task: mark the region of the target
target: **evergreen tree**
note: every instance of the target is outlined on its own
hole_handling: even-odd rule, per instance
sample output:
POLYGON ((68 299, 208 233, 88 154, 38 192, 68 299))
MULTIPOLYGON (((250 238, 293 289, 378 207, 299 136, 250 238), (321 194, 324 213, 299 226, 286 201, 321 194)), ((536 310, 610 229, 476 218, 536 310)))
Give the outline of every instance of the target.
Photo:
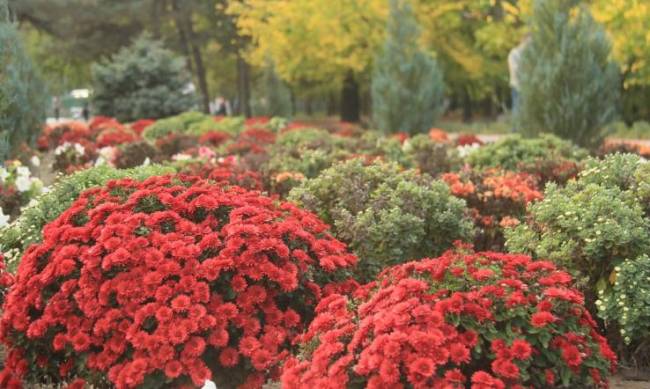
POLYGON ((148 35, 143 35, 134 41, 132 45, 122 49, 107 62, 94 64, 92 68, 94 88, 93 102, 98 113, 104 115, 115 117, 121 121, 132 121, 144 118, 156 119, 174 115, 190 109, 196 102, 195 95, 184 90, 191 81, 190 75, 186 70, 184 60, 163 47, 162 42, 151 39, 148 35))
POLYGON ((259 105, 257 114, 273 117, 283 117, 287 118, 291 116, 292 110, 291 93, 284 81, 279 78, 271 61, 268 61, 264 69, 260 84, 258 88, 260 93, 259 105))
POLYGON ((45 115, 47 100, 44 85, 33 66, 23 47, 19 33, 11 19, 11 14, 6 0, 0 0, 0 162, 10 157, 10 151, 23 143, 32 143, 40 131, 45 115))
POLYGON ((434 58, 421 50, 418 44, 420 31, 411 6, 407 0, 390 0, 390 12, 387 29, 387 37, 383 51, 376 60, 372 84, 373 119, 377 127, 384 132, 393 132, 402 131, 412 134, 428 130, 442 111, 444 83, 441 71, 434 58))
POLYGON ((520 89, 520 106, 515 118, 518 127, 525 135, 534 136, 541 132, 552 132, 563 138, 571 140, 581 146, 593 148, 599 146, 606 134, 606 126, 615 117, 619 98, 619 68, 610 58, 610 44, 604 30, 593 18, 585 6, 576 6, 576 1, 562 0, 536 0, 531 25, 531 38, 523 52, 519 69, 520 89))

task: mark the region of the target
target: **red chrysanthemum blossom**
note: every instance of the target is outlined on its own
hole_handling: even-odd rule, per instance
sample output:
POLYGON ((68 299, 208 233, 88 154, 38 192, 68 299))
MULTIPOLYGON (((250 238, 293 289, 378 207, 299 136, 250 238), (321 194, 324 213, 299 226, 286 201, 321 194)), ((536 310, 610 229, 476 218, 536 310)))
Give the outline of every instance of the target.
POLYGON ((346 252, 346 246, 328 234, 328 227, 315 216, 294 206, 237 187, 227 188, 196 177, 154 177, 142 182, 127 179, 109 182, 106 187, 87 190, 70 207, 44 229, 43 242, 28 249, 20 264, 15 283, 8 293, 0 328, 0 335, 9 352, 0 379, 0 388, 26 377, 40 377, 44 380, 60 382, 82 377, 91 384, 103 375, 118 388, 134 388, 146 381, 158 386, 176 387, 188 384, 202 385, 205 379, 227 380, 238 376, 249 384, 264 382, 287 356, 294 337, 302 331, 321 296, 321 287, 327 280, 340 281, 335 271, 354 264, 355 258, 346 252))
MULTIPOLYGON (((344 388, 351 383, 364 385, 369 388, 397 387, 407 384, 415 388, 500 388, 547 387, 550 379, 562 375, 570 386, 606 386, 606 377, 616 365, 616 359, 603 337, 597 333, 594 323, 580 299, 547 298, 538 302, 548 289, 555 296, 558 288, 567 288, 565 276, 553 277, 558 271, 552 263, 534 260, 524 255, 513 255, 490 252, 474 253, 465 246, 434 259, 426 259, 386 269, 375 282, 359 288, 352 298, 334 294, 321 300, 309 329, 298 341, 304 347, 298 358, 289 359, 283 368, 282 385, 287 389, 311 387, 344 388), (540 313, 553 315, 553 326, 535 327, 533 323, 540 313), (522 301, 515 309, 509 308, 507 304, 515 296, 522 301), (550 341, 548 347, 536 349, 532 345, 550 341), (566 360, 566 366, 558 365, 557 360, 566 360), (541 312, 538 305, 551 305, 541 312), (545 285, 539 284, 540 279, 546 279, 545 285)), ((580 294, 572 289, 566 289, 566 295, 580 294)))

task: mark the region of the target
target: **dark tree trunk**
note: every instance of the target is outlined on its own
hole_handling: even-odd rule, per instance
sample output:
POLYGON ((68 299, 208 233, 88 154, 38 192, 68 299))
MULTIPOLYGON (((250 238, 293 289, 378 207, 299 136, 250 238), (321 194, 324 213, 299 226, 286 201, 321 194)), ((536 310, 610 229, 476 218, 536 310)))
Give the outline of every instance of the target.
POLYGON ((352 72, 349 72, 346 76, 343 82, 341 97, 341 106, 340 113, 342 121, 357 123, 360 121, 360 97, 359 86, 352 72))
POLYGON ((463 122, 467 122, 471 121, 473 115, 472 108, 472 103, 471 98, 469 92, 465 89, 463 93, 463 122))
POLYGON ((184 27, 180 13, 180 9, 176 0, 171 1, 172 12, 174 19, 174 23, 177 29, 180 44, 183 55, 186 59, 186 62, 189 72, 194 75, 194 68, 192 62, 187 34, 184 27))
POLYGON ((202 54, 200 48, 196 43, 196 39, 190 18, 188 16, 188 32, 190 39, 193 57, 201 96, 203 112, 209 115, 210 111, 210 99, 207 80, 206 70, 203 61, 202 54))
POLYGON ((242 56, 238 52, 237 57, 237 65, 238 87, 238 98, 239 102, 238 107, 238 114, 242 114, 246 117, 251 117, 252 115, 250 101, 250 69, 249 65, 242 56))
POLYGON ((330 116, 334 116, 336 113, 336 98, 335 94, 331 93, 328 95, 327 106, 327 115, 330 116))
POLYGON ((153 0, 151 4, 152 10, 151 8, 152 16, 152 34, 154 38, 159 40, 161 38, 162 12, 163 3, 159 0, 153 0))
POLYGON ((177 25, 182 39, 184 38, 184 50, 187 57, 191 54, 194 66, 190 68, 192 69, 198 82, 199 91, 201 95, 201 105, 204 113, 209 113, 209 104, 210 100, 207 82, 206 72, 202 56, 193 27, 191 16, 191 10, 183 9, 178 0, 172 0, 172 5, 174 12, 177 25))

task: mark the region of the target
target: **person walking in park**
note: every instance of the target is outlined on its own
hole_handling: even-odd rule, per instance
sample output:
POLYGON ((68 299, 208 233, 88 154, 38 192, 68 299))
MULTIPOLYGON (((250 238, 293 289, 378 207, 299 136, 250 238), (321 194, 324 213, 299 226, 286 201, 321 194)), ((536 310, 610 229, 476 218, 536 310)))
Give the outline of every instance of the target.
POLYGON ((514 116, 519 107, 519 97, 520 83, 519 66, 521 61, 522 53, 530 41, 530 34, 528 34, 520 43, 509 52, 508 59, 508 63, 510 79, 510 85, 512 93, 512 106, 511 110, 514 116))

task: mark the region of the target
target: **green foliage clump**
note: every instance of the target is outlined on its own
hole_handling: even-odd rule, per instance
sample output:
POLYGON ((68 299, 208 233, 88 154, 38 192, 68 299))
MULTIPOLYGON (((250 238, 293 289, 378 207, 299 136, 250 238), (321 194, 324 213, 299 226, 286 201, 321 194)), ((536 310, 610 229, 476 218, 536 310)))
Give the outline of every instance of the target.
POLYGON ((570 181, 564 189, 552 183, 548 184, 542 201, 532 204, 528 209, 530 217, 528 223, 506 230, 506 245, 511 252, 523 252, 532 254, 540 258, 546 258, 556 261, 562 261, 564 266, 584 276, 585 281, 594 283, 605 277, 609 277, 616 263, 628 258, 634 258, 650 247, 649 222, 645 219, 643 210, 632 194, 614 187, 607 187, 595 184, 570 181))
POLYGON ((520 108, 514 113, 518 129, 527 135, 536 135, 541 131, 551 132, 565 139, 569 139, 582 147, 597 148, 606 136, 606 125, 614 119, 618 104, 620 86, 618 65, 610 58, 611 46, 604 29, 594 20, 585 6, 575 7, 576 1, 556 0, 536 0, 532 20, 532 37, 523 52, 519 71, 520 87, 520 108))
POLYGON ((165 137, 171 134, 182 134, 194 136, 200 136, 211 131, 220 131, 225 132, 231 135, 236 135, 243 131, 245 119, 242 117, 227 117, 217 121, 211 116, 198 112, 192 111, 190 112, 185 112, 179 115, 159 120, 144 130, 143 137, 147 140, 152 142, 165 137))
POLYGON ((427 135, 421 134, 408 139, 404 144, 404 149, 408 159, 410 160, 412 166, 417 168, 423 173, 428 174, 433 177, 436 177, 443 173, 451 172, 459 170, 462 166, 462 160, 457 149, 447 144, 434 141, 427 135))
POLYGON ((108 61, 94 64, 92 68, 94 91, 93 102, 98 114, 114 117, 123 122, 129 122, 144 118, 158 119, 181 113, 191 108, 195 103, 195 95, 183 91, 192 79, 186 70, 184 60, 163 47, 162 43, 144 35, 134 41, 131 46, 123 48, 108 61))
POLYGON ((641 307, 650 307, 650 295, 639 288, 639 293, 629 294, 630 283, 640 282, 639 276, 648 270, 647 256, 650 251, 650 220, 647 215, 647 204, 642 195, 650 182, 650 170, 635 156, 618 154, 609 156, 604 160, 589 159, 586 163, 587 167, 576 180, 570 180, 564 189, 552 183, 547 186, 543 200, 528 207, 529 217, 526 223, 506 231, 506 245, 509 251, 530 253, 537 257, 560 262, 578 276, 579 284, 585 292, 587 303, 609 325, 620 328, 626 343, 650 339, 650 328, 647 324, 650 313, 650 309, 640 312, 641 307), (625 285, 620 284, 619 279, 628 280, 625 285), (624 305, 613 307, 622 301, 624 305), (631 333, 632 328, 640 331, 631 333), (628 312, 624 317, 620 312, 628 312), (637 311, 631 312, 633 306, 637 311), (594 304, 600 307, 597 311, 594 304))
POLYGON ((542 134, 538 137, 527 139, 517 134, 509 136, 494 143, 482 146, 469 154, 465 160, 474 168, 498 168, 513 171, 522 171, 537 175, 541 182, 554 181, 563 182, 570 178, 577 173, 579 163, 589 155, 587 151, 574 145, 570 142, 549 134, 542 134))
POLYGON ((420 29, 415 18, 411 5, 404 0, 390 0, 390 14, 387 28, 388 34, 383 51, 376 60, 372 83, 373 118, 378 128, 386 133, 403 132, 414 134, 427 131, 442 112, 444 84, 441 70, 434 58, 419 48, 420 29))
POLYGON ((301 179, 315 177, 322 171, 336 162, 345 158, 350 155, 348 149, 349 139, 330 134, 326 130, 306 128, 284 132, 278 136, 276 142, 269 150, 269 159, 264 165, 263 170, 267 181, 276 193, 286 194, 295 183, 301 179), (280 180, 283 173, 290 173, 294 174, 293 182, 288 185, 280 180))
POLYGON ((71 205, 83 191, 96 186, 101 186, 110 180, 130 177, 136 180, 143 180, 152 176, 175 173, 174 168, 156 165, 123 170, 113 168, 106 166, 100 166, 80 171, 62 178, 53 185, 48 192, 36 197, 33 204, 24 209, 21 215, 12 223, 0 231, 0 249, 5 255, 8 267, 11 271, 15 270, 22 255, 30 244, 40 242, 42 238, 42 231, 45 225, 55 219, 71 205))
POLYGON ((624 343, 629 344, 639 339, 650 337, 650 258, 646 253, 634 259, 627 259, 615 267, 616 276, 610 289, 604 288, 599 290, 599 300, 596 302, 599 316, 611 322, 617 322, 624 343))
POLYGON ((0 1, 0 161, 8 159, 12 151, 17 149, 20 144, 25 143, 31 144, 39 134, 45 114, 47 99, 44 85, 26 52, 21 41, 20 35, 13 22, 9 21, 9 14, 6 1, 0 1))
POLYGON ((377 162, 366 166, 362 160, 354 159, 332 166, 314 179, 307 180, 290 192, 289 199, 319 215, 325 222, 331 225, 335 236, 347 243, 360 259, 358 270, 360 279, 367 281, 371 279, 384 267, 414 259, 435 256, 452 247, 454 241, 471 239, 473 235, 473 226, 463 201, 452 196, 444 183, 432 180, 429 176, 419 174, 413 170, 404 171, 394 163, 377 162))

